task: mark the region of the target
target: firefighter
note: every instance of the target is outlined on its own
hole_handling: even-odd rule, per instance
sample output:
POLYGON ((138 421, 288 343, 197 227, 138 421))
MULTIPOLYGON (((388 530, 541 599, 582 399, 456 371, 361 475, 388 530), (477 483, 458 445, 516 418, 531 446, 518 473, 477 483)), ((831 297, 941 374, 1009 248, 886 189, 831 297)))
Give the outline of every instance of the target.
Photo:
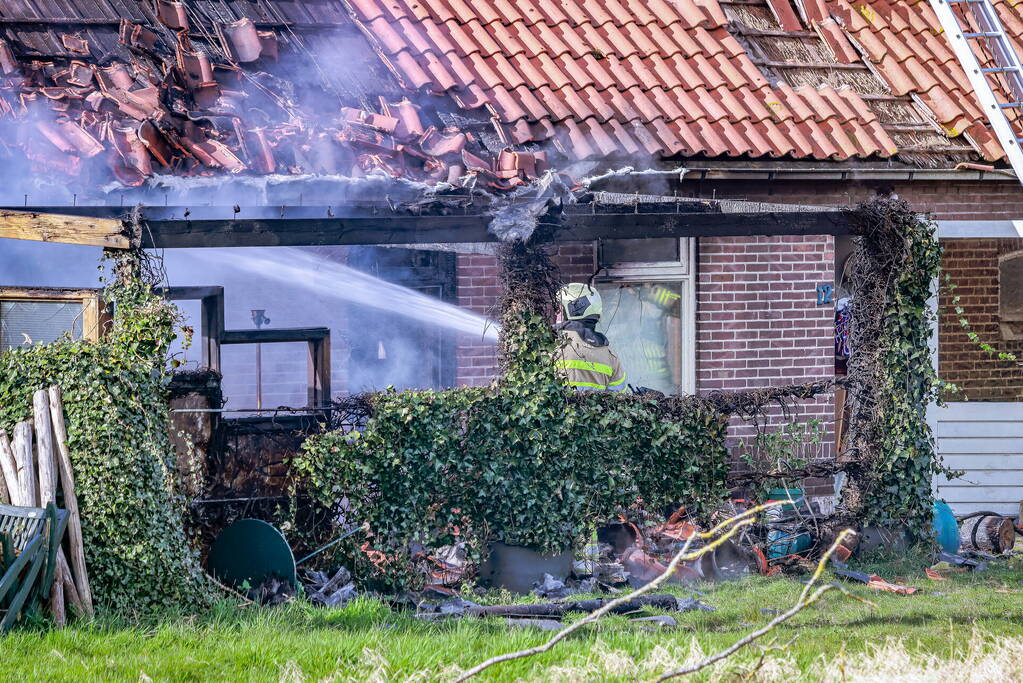
POLYGON ((607 337, 595 329, 602 312, 602 302, 599 293, 589 285, 580 283, 569 283, 557 292, 560 306, 558 323, 555 327, 562 341, 555 360, 555 366, 568 385, 578 390, 621 391, 626 388, 626 376, 618 357, 611 351, 607 337))

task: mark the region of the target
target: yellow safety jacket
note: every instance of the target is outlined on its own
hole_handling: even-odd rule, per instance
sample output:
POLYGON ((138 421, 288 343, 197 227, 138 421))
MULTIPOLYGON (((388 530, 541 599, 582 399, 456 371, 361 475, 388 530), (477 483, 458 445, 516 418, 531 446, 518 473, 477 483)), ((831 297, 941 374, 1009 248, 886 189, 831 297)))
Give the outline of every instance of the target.
POLYGON ((573 329, 560 328, 559 333, 562 342, 555 360, 555 367, 564 378, 567 385, 581 391, 593 390, 604 391, 621 391, 625 389, 626 374, 618 358, 611 350, 602 334, 595 333, 604 345, 588 343, 580 332, 573 329))

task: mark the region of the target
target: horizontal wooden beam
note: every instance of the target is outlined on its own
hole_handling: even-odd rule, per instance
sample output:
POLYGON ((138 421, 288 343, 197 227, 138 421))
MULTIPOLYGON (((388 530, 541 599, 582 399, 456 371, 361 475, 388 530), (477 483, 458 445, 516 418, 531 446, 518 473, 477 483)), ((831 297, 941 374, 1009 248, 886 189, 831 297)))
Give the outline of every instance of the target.
MULTIPOLYGON (((389 210, 385 207, 247 207, 235 212, 229 207, 145 207, 142 246, 151 248, 239 247, 246 246, 407 245, 450 243, 483 243, 499 241, 489 228, 492 217, 478 210, 448 215, 412 215, 389 210)), ((724 213, 713 211, 686 212, 686 205, 674 206, 670 203, 645 206, 570 205, 562 215, 550 219, 556 241, 590 241, 600 239, 623 239, 677 237, 782 235, 847 235, 851 228, 847 212, 837 210, 724 213)), ((118 207, 75 207, 73 211, 111 218, 119 217, 126 210, 118 207)))
POLYGON ((220 344, 278 343, 318 341, 329 337, 330 329, 325 327, 313 327, 309 328, 274 328, 262 330, 225 330, 220 333, 220 344))
POLYGON ((121 220, 86 216, 24 211, 0 210, 0 238, 8 238, 95 246, 107 248, 126 249, 131 247, 131 241, 125 233, 121 220))

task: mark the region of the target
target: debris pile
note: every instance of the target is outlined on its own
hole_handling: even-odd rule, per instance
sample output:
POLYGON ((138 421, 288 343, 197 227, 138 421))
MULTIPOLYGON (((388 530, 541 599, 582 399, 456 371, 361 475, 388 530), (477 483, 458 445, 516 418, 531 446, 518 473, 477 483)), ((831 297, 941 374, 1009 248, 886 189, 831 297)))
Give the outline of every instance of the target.
POLYGON ((546 153, 502 150, 500 144, 483 145, 479 134, 436 120, 428 121, 420 107, 408 99, 380 96, 376 107, 367 106, 365 98, 348 98, 355 106, 339 106, 342 100, 301 92, 288 69, 279 66, 288 49, 303 42, 294 35, 281 37, 273 30, 260 30, 249 17, 227 23, 189 11, 183 3, 156 0, 153 24, 121 19, 116 45, 95 44, 75 33, 62 33, 63 56, 47 57, 16 41, 0 38, 0 125, 7 129, 0 152, 18 149, 36 170, 69 176, 112 175, 122 186, 139 186, 155 174, 187 176, 222 174, 328 174, 358 177, 374 172, 430 183, 475 184, 506 190, 541 176, 547 167, 546 153))
POLYGON ((351 573, 344 567, 339 567, 330 574, 315 570, 303 570, 301 577, 306 593, 311 603, 321 606, 330 607, 337 607, 342 606, 358 595, 351 573))

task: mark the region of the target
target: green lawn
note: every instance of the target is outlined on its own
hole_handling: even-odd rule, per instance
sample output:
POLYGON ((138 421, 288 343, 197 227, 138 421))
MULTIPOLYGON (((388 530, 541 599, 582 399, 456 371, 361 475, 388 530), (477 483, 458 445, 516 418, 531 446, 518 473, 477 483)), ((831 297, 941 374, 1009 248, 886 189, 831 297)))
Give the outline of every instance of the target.
MULTIPOLYGON (((283 608, 238 608, 225 603, 208 616, 166 618, 142 625, 100 621, 78 624, 60 631, 25 627, 0 640, 0 681, 167 680, 300 681, 341 680, 449 680, 456 667, 466 668, 492 655, 543 643, 551 633, 507 626, 497 621, 462 620, 427 624, 362 598, 342 610, 318 609, 300 603, 283 608)), ((990 680, 1023 677, 1023 631, 1023 561, 1019 557, 978 574, 957 575, 947 582, 932 582, 916 569, 911 575, 888 572, 885 579, 902 579, 923 589, 914 596, 899 596, 850 585, 851 592, 875 601, 876 609, 832 592, 823 601, 778 629, 776 642, 790 644, 786 653, 771 653, 755 677, 767 680, 820 679, 827 668, 829 677, 849 680, 886 666, 903 675, 910 666, 937 666, 967 654, 969 643, 991 633, 1010 638, 1011 654, 974 653, 969 661, 950 665, 953 670, 969 669, 975 677, 986 666, 995 666, 990 680), (871 656, 872 648, 894 638, 898 647, 871 656)), ((795 579, 752 577, 743 581, 699 587, 717 611, 680 614, 681 628, 654 633, 622 617, 609 618, 578 633, 544 655, 499 665, 482 676, 490 680, 645 680, 690 657, 695 643, 707 653, 725 646, 772 618, 761 609, 786 609, 802 587, 795 579)), ((703 679, 747 673, 760 652, 753 647, 703 679)), ((919 680, 940 680, 920 670, 919 680)))

